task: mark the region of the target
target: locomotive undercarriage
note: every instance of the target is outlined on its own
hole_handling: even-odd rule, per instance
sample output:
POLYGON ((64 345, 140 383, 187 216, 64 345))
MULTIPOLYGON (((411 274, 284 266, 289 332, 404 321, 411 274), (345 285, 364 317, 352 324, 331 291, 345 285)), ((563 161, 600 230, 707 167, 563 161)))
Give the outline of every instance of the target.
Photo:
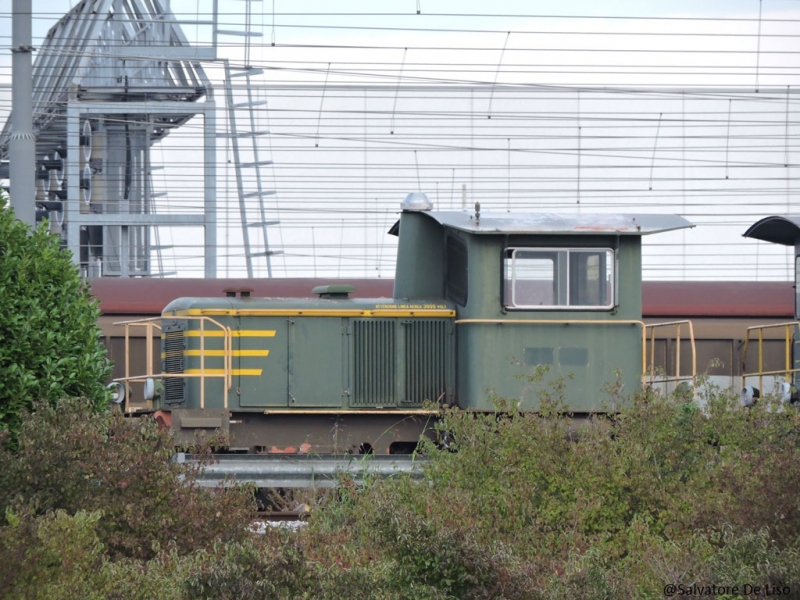
POLYGON ((224 447, 225 453, 262 455, 269 454, 358 455, 368 454, 383 455, 413 454, 422 436, 435 441, 436 433, 434 426, 437 412, 425 410, 395 411, 299 411, 231 412, 219 409, 179 409, 170 411, 158 411, 154 415, 159 422, 172 429, 177 446, 190 446, 199 440, 206 440, 219 433, 228 442, 224 447))

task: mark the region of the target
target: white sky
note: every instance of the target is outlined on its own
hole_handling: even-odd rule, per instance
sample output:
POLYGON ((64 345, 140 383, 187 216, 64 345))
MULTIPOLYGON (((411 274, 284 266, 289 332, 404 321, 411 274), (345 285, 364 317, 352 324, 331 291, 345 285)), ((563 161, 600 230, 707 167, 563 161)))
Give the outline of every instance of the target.
MULTIPOLYGON (((740 238, 747 226, 762 216, 797 211, 798 96, 792 94, 800 84, 800 1, 786 0, 546 2, 498 1, 490 3, 419 0, 344 2, 265 0, 254 3, 253 28, 264 35, 250 49, 249 64, 267 69, 255 92, 270 103, 256 117, 272 134, 259 149, 276 163, 262 175, 277 192, 267 208, 282 224, 271 233, 271 246, 285 253, 272 263, 279 276, 393 276, 394 240, 385 234, 405 193, 421 187, 440 207, 459 206, 464 185, 468 206, 479 200, 484 209, 610 212, 679 212, 699 225, 694 231, 656 236, 647 241, 644 269, 648 279, 791 279, 787 250, 740 238)), ((197 172, 187 167, 200 138, 200 125, 192 123, 171 135, 154 154, 165 166, 160 182, 174 207, 198 203, 197 172)), ((220 276, 243 274, 231 155, 220 138, 219 191, 221 205, 220 276)), ((34 1, 34 37, 39 38, 74 4, 64 0, 34 1)), ((166 256, 185 275, 197 275, 199 249, 186 247, 166 256)), ((242 38, 221 37, 219 56, 244 65, 242 38)), ((210 9, 210 1, 171 2, 176 13, 195 19, 210 9)), ((0 44, 10 46, 10 0, 0 0, 0 44)), ((221 14, 220 28, 242 29, 242 14, 221 14)), ((0 82, 10 82, 10 52, 0 53, 0 82)), ((5 122, 10 108, 10 92, 0 88, 0 121, 5 122)), ((184 26, 188 38, 205 42, 209 28, 184 26)), ((221 83, 220 65, 205 65, 213 83, 221 83)), ((220 13, 243 6, 243 2, 220 1, 220 13)), ((218 85, 216 99, 223 105, 223 91, 218 85)), ((189 244, 179 233, 172 242, 189 244)), ((226 116, 220 112, 220 128, 226 127, 226 116)))

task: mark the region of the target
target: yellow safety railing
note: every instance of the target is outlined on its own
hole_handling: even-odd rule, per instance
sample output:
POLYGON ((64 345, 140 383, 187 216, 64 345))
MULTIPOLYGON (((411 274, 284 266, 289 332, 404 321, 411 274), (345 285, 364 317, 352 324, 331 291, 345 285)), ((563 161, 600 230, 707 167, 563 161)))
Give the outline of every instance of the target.
POLYGON ((697 355, 693 327, 693 323, 689 320, 680 320, 646 325, 646 334, 649 330, 650 347, 649 368, 644 371, 649 373, 649 383, 677 382, 689 382, 694 389, 696 381, 696 371, 697 355), (675 337, 670 339, 675 339, 675 372, 673 376, 667 373, 657 375, 655 369, 655 334, 657 329, 662 329, 675 327, 675 337), (681 332, 684 325, 688 331, 688 339, 692 355, 690 374, 681 375, 681 332))
MULTIPOLYGON (((183 378, 200 377, 200 409, 205 408, 205 381, 206 377, 223 378, 226 391, 231 389, 232 383, 232 334, 230 328, 209 317, 203 316, 184 316, 181 320, 199 321, 200 364, 198 373, 153 373, 153 351, 154 331, 158 330, 160 338, 162 329, 160 324, 163 317, 155 317, 114 323, 114 325, 125 325, 125 377, 115 379, 112 381, 122 383, 125 387, 124 412, 133 412, 129 405, 130 397, 128 386, 132 383, 144 383, 147 379, 168 377, 183 378), (206 373, 205 360, 205 328, 207 323, 222 331, 223 343, 223 366, 222 373, 206 373), (146 341, 146 374, 134 376, 130 375, 130 335, 132 327, 144 328, 146 341)), ((228 400, 226 392, 224 398, 224 408, 228 409, 228 400)))
POLYGON ((742 386, 746 386, 747 377, 758 377, 759 384, 758 388, 763 392, 763 376, 784 375, 787 382, 791 382, 793 374, 800 370, 792 367, 792 342, 798 325, 797 321, 747 327, 742 356, 742 386), (764 353, 763 349, 764 329, 784 328, 785 369, 764 371, 764 353), (746 373, 746 361, 752 331, 758 332, 758 371, 746 373))

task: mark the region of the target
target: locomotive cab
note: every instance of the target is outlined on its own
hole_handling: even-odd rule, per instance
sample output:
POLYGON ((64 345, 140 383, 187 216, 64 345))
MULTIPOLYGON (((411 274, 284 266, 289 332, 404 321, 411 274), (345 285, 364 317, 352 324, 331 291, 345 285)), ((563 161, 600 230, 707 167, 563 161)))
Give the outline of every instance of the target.
POLYGON ((392 232, 400 235, 394 295, 396 299, 425 295, 444 297, 456 306, 457 403, 460 407, 478 410, 496 410, 496 396, 519 404, 520 409, 539 409, 540 393, 553 385, 555 379, 564 378, 564 402, 572 413, 589 413, 614 409, 609 404, 614 398, 628 395, 640 387, 644 369, 644 325, 642 321, 641 236, 693 226, 685 218, 672 215, 531 214, 482 212, 477 204, 475 211, 436 211, 407 206, 392 232), (617 394, 603 394, 613 387, 617 394))

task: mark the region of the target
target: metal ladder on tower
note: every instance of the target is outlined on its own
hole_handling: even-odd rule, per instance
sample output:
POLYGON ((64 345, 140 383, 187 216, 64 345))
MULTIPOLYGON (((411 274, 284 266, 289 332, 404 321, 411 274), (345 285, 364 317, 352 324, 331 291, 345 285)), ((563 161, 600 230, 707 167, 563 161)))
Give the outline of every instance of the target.
POLYGON ((257 139, 270 133, 258 130, 254 109, 259 106, 266 106, 267 100, 253 99, 252 77, 263 75, 263 70, 250 66, 250 41, 252 37, 261 37, 261 33, 252 31, 252 3, 262 0, 243 0, 245 4, 245 15, 244 31, 226 30, 217 30, 218 35, 244 37, 244 66, 231 66, 230 61, 225 60, 225 84, 229 121, 229 134, 232 144, 245 258, 248 278, 254 277, 254 258, 264 257, 268 277, 272 277, 272 256, 281 252, 270 250, 268 228, 272 225, 277 225, 280 221, 267 219, 265 197, 276 194, 275 190, 265 190, 261 178, 261 168, 272 164, 272 160, 261 160, 257 139))
MULTIPOLYGON (((152 242, 151 251, 155 253, 156 258, 157 270, 155 273, 150 272, 148 276, 164 278, 168 276, 177 275, 177 271, 164 271, 163 250, 174 249, 173 245, 165 246, 161 244, 161 236, 159 227, 152 227, 152 242)), ((166 191, 155 192, 153 173, 155 171, 164 169, 163 165, 154 166, 149 164, 146 172, 147 184, 150 194, 151 202, 149 211, 153 214, 157 214, 158 210, 156 198, 168 196, 166 191)), ((151 256, 150 263, 151 268, 152 257, 151 256)))
POLYGON ((266 105, 267 101, 254 99, 251 83, 251 77, 263 74, 263 70, 249 67, 233 68, 227 60, 225 64, 226 80, 226 95, 230 128, 229 135, 232 145, 246 265, 248 278, 254 277, 254 258, 264 257, 266 265, 267 277, 272 277, 272 256, 280 253, 270 249, 268 228, 280 222, 276 220, 268 220, 265 197, 276 194, 275 190, 264 190, 261 174, 262 167, 273 164, 271 160, 262 160, 258 145, 258 138, 268 135, 269 131, 258 129, 253 108, 266 105), (237 98, 237 92, 241 92, 242 99, 237 98))

